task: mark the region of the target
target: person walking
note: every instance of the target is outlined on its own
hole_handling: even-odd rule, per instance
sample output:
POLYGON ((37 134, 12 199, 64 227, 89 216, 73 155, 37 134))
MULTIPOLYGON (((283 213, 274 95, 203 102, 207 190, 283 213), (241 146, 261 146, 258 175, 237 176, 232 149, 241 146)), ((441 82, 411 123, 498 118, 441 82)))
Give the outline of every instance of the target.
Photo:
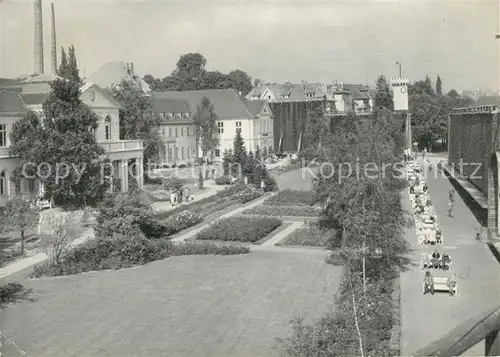
POLYGON ((454 196, 455 192, 453 188, 452 187, 449 191, 449 202, 450 200, 453 204, 454 200, 454 196))
POLYGON ((452 212, 453 210, 453 205, 454 205, 452 201, 450 200, 447 205, 448 215, 449 217, 453 218, 452 212))

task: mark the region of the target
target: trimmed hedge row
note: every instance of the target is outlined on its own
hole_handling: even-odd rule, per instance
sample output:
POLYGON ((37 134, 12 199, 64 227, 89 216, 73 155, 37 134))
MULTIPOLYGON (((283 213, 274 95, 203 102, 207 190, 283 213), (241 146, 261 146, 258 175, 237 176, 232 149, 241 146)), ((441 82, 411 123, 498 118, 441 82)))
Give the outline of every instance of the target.
POLYGON ((222 246, 211 243, 185 243, 175 244, 165 239, 150 240, 142 236, 131 238, 119 236, 115 237, 98 238, 85 243, 68 252, 60 263, 45 262, 35 266, 31 277, 71 275, 91 271, 96 271, 108 269, 120 269, 140 265, 174 256, 187 255, 228 255, 245 254, 249 252, 249 248, 241 245, 222 246))
POLYGON ((313 191, 300 191, 296 190, 286 189, 271 197, 267 199, 264 203, 265 205, 276 206, 314 206, 318 202, 313 191))
POLYGON ((265 217, 260 218, 230 217, 219 220, 198 233, 196 237, 197 240, 215 240, 228 241, 251 242, 255 242, 263 238, 272 231, 281 225, 282 221, 278 219, 265 217))
POLYGON ((333 232, 319 229, 318 227, 313 226, 311 227, 306 227, 297 229, 290 234, 278 244, 280 245, 292 245, 303 246, 326 247, 330 247, 330 237, 333 232))
POLYGON ((317 217, 320 215, 321 211, 315 208, 308 206, 276 206, 264 205, 260 205, 244 211, 243 210, 243 214, 248 214, 268 216, 279 217, 317 217))

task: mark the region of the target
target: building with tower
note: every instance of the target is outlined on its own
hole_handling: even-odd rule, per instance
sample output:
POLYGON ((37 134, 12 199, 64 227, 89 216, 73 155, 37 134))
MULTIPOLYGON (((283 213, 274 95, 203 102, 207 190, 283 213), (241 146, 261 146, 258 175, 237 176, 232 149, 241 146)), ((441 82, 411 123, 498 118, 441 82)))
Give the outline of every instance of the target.
POLYGON ((393 91, 394 111, 397 113, 399 112, 405 119, 405 136, 404 138, 405 142, 404 146, 406 155, 411 155, 413 150, 413 146, 411 128, 411 117, 409 111, 408 88, 409 90, 410 81, 408 78, 402 77, 396 77, 391 80, 391 83, 393 91))

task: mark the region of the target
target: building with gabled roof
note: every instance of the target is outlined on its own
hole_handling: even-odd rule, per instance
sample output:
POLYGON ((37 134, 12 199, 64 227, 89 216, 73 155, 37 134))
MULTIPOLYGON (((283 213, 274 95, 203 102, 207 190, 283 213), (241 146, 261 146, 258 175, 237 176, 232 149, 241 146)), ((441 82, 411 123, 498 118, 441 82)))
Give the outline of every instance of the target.
POLYGON ((273 136, 272 113, 267 101, 261 100, 255 101, 249 101, 241 97, 235 89, 211 89, 209 90, 152 92, 153 106, 156 113, 161 119, 160 134, 165 145, 164 160, 168 166, 173 165, 187 165, 201 156, 214 157, 215 162, 222 160, 225 151, 233 148, 233 141, 237 131, 241 132, 247 149, 254 151, 258 149, 266 156, 273 151, 273 136), (213 153, 201 153, 196 144, 194 117, 204 97, 209 99, 218 118, 217 123, 220 143, 213 153))

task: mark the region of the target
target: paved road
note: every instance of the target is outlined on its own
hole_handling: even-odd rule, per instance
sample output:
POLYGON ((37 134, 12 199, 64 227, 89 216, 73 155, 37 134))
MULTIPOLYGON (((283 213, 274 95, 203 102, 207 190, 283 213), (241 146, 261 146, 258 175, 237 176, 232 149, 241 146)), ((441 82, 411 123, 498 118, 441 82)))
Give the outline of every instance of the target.
MULTIPOLYGON (((408 238, 412 246, 413 252, 412 257, 414 265, 408 271, 401 274, 402 330, 401 342, 402 346, 402 355, 409 355, 452 330, 459 324, 496 305, 500 302, 500 266, 486 245, 475 241, 474 236, 478 223, 463 201, 455 194, 456 201, 453 213, 454 218, 447 217, 446 205, 448 198, 448 192, 451 186, 446 178, 429 175, 427 181, 432 201, 443 231, 444 243, 438 250, 449 253, 452 258, 459 288, 459 296, 451 297, 443 293, 437 293, 433 296, 429 295, 423 296, 422 291, 423 271, 419 269, 420 257, 420 250, 414 229, 408 230, 408 238)), ((467 351, 468 355, 484 355, 484 341, 467 351)), ((439 158, 430 158, 436 163, 439 158)))

